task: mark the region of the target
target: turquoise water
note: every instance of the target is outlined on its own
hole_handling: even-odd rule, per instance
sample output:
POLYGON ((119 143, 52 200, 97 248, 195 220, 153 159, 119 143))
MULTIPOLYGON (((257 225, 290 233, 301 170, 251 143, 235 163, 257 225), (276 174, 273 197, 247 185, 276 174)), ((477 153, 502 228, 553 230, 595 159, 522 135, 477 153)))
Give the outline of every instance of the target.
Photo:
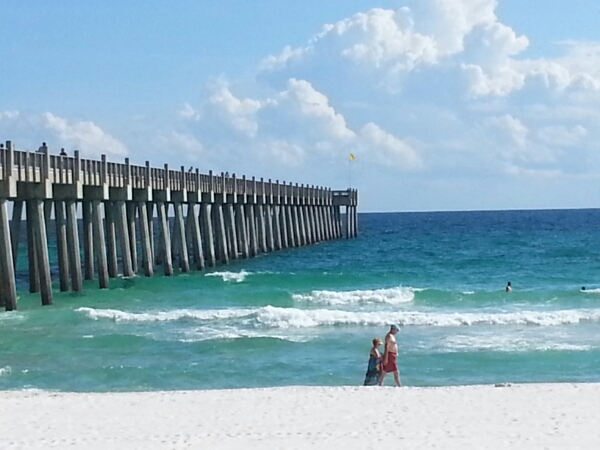
POLYGON ((55 306, 41 307, 39 295, 26 294, 25 260, 20 258, 20 311, 0 314, 0 389, 37 389, 67 391, 121 391, 255 387, 291 385, 362 385, 372 337, 383 337, 392 322, 401 326, 399 364, 404 385, 435 386, 507 382, 599 382, 600 378, 600 210, 543 211, 359 214, 359 237, 265 255, 202 273, 178 276, 111 280, 111 290, 100 291, 96 282, 86 282, 84 295, 55 293, 55 306), (515 290, 507 294, 503 288, 510 279, 515 290))

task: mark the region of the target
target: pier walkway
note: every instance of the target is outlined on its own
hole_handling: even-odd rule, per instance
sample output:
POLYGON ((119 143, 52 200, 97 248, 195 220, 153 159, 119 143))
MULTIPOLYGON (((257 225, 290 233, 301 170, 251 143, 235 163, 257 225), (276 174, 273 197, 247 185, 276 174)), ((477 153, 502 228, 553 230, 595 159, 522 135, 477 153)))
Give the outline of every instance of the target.
POLYGON ((357 235, 357 214, 358 192, 352 189, 340 190, 252 178, 199 173, 199 171, 171 170, 166 163, 163 168, 131 165, 127 157, 124 163, 108 162, 104 154, 100 160, 81 159, 78 150, 71 156, 51 155, 45 143, 36 152, 16 151, 12 142, 0 146, 0 303, 7 311, 17 309, 16 272, 24 208, 26 213, 27 247, 30 292, 40 292, 43 306, 53 304, 53 295, 48 240, 48 227, 54 217, 58 266, 58 288, 62 291, 82 291, 82 280, 98 280, 100 288, 109 288, 109 278, 139 274, 150 276, 160 268, 168 277, 179 271, 202 270, 240 258, 248 258, 264 253, 357 235), (12 216, 9 220, 9 205, 12 201, 12 216))

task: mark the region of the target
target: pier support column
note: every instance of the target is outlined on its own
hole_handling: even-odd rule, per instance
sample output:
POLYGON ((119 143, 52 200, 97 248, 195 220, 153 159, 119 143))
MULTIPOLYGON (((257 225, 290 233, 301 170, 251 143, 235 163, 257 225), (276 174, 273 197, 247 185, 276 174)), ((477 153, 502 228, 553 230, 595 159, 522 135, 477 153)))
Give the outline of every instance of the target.
POLYGON ((236 211, 235 217, 236 223, 237 232, 239 239, 239 248, 243 258, 249 258, 249 246, 244 207, 241 203, 236 203, 235 207, 236 211))
POLYGON ((282 236, 280 222, 280 205, 272 205, 272 224, 274 228, 275 248, 277 250, 281 250, 283 247, 282 240, 282 236))
POLYGON ((311 215, 313 226, 313 231, 315 242, 321 242, 325 240, 321 226, 320 217, 320 205, 311 205, 309 212, 311 215))
POLYGON ((302 245, 308 245, 309 243, 307 239, 307 230, 305 218, 305 207, 306 206, 302 205, 297 207, 298 209, 299 222, 301 239, 302 241, 302 245))
POLYGON ((293 213, 294 205, 286 205, 286 213, 287 231, 290 247, 298 247, 297 242, 294 221, 294 217, 293 213))
POLYGON ((288 238, 287 211, 287 205, 279 205, 279 213, 280 229, 282 240, 282 248, 288 248, 289 246, 288 238))
POLYGON ((272 205, 265 205, 266 225, 266 230, 267 250, 272 253, 275 249, 275 242, 273 224, 273 216, 272 218, 273 209, 272 205))
POLYGON ((343 236, 342 217, 341 211, 341 207, 337 206, 335 212, 336 210, 336 224, 338 236, 340 238, 344 237, 343 236))
POLYGON ((100 201, 92 201, 92 217, 94 245, 96 264, 98 268, 99 286, 101 289, 105 289, 109 288, 109 279, 106 248, 105 239, 105 231, 102 220, 101 203, 100 201))
POLYGON ((258 252, 258 243, 256 227, 256 223, 254 211, 254 205, 250 204, 245 205, 246 213, 247 226, 249 238, 250 247, 249 252, 251 257, 257 256, 258 252))
POLYGON ((7 206, 8 200, 4 199, 0 199, 0 303, 2 303, 6 311, 12 311, 17 309, 17 299, 14 260, 12 252, 11 231, 8 216, 8 208, 7 206))
POLYGON ((132 268, 131 249, 127 224, 127 218, 125 202, 120 200, 116 202, 114 211, 115 215, 114 219, 116 221, 120 244, 123 270, 123 276, 128 277, 132 277, 134 274, 132 268))
POLYGON ((148 221, 148 214, 146 202, 142 201, 138 203, 138 211, 140 230, 142 257, 142 268, 146 277, 151 277, 153 274, 153 261, 150 236, 150 229, 148 221))
POLYGON ((346 206, 346 214, 345 218, 346 226, 346 234, 345 236, 348 240, 351 236, 351 217, 350 206, 346 206))
POLYGON ((131 257, 132 272, 137 274, 138 270, 138 259, 137 244, 136 221, 136 207, 135 203, 131 202, 127 202, 126 206, 127 214, 127 228, 129 236, 130 251, 131 257))
POLYGON ((147 216, 147 220, 149 237, 150 247, 150 265, 154 268, 155 254, 155 250, 154 227, 154 202, 146 202, 147 216))
POLYGON ((295 205, 292 206, 294 232, 295 242, 297 247, 303 246, 303 242, 300 229, 300 226, 298 210, 299 206, 295 205))
POLYGON ((82 291, 82 283, 81 262, 78 230, 77 221, 77 203, 71 199, 66 202, 67 222, 67 237, 69 261, 69 267, 71 278, 71 282, 73 291, 78 292, 82 291))
POLYGON ((34 217, 36 214, 36 206, 34 200, 27 200, 26 207, 27 242, 28 252, 29 282, 29 293, 36 293, 40 291, 40 285, 37 256, 36 245, 41 245, 41 243, 36 243, 34 229, 34 217))
POLYGON ((205 263, 202 238, 199 223, 199 204, 188 203, 187 222, 187 226, 191 240, 193 257, 198 270, 205 270, 205 263))
POLYGON ((67 228, 65 216, 65 207, 63 201, 55 201, 54 204, 55 222, 56 228, 56 241, 58 257, 60 291, 64 292, 69 291, 69 268, 67 236, 67 228))
POLYGON ((263 253, 267 253, 266 234, 265 220, 264 213, 264 209, 262 204, 258 204, 260 205, 255 205, 256 210, 255 213, 257 218, 258 236, 259 241, 258 243, 259 247, 259 251, 263 253))
POLYGON ((186 273, 190 271, 188 249, 186 238, 185 226, 184 221, 182 204, 178 202, 179 203, 174 203, 175 216, 175 220, 174 225, 176 228, 175 233, 177 236, 177 248, 179 256, 179 262, 180 268, 182 272, 186 273))
POLYGON ((224 218, 223 209, 223 205, 219 203, 212 206, 215 206, 214 212, 215 216, 214 217, 217 229, 217 239, 218 245, 219 259, 222 264, 229 264, 229 258, 227 240, 224 218))
POLYGON ((115 207, 112 201, 104 201, 106 232, 106 237, 108 253, 107 257, 108 267, 108 273, 111 278, 116 278, 118 274, 117 243, 116 245, 115 215, 115 207))
POLYGON ((329 231, 329 222, 328 217, 327 215, 329 210, 328 210, 327 206, 318 206, 321 211, 321 217, 323 221, 323 239, 328 241, 332 239, 333 239, 333 237, 329 231))
POLYGON ((212 205, 208 203, 204 202, 201 205, 201 219, 203 234, 203 241, 204 245, 206 262, 210 267, 214 267, 216 264, 216 259, 214 243, 214 239, 211 215, 212 211, 212 205))
POLYGON ((302 211, 302 215, 304 220, 306 239, 307 246, 313 244, 318 241, 316 241, 313 234, 315 230, 314 226, 314 222, 312 221, 310 212, 312 207, 311 205, 305 205, 301 207, 302 211))
POLYGON ((318 206, 317 209, 317 219, 319 231, 320 237, 321 235, 321 240, 327 240, 327 236, 325 226, 324 208, 322 206, 318 206))
POLYGON ((13 209, 12 220, 10 224, 11 246, 13 262, 14 271, 16 272, 18 256, 18 252, 21 229, 22 215, 23 205, 23 201, 19 200, 13 201, 13 209))
POLYGON ((169 276, 173 276, 173 269, 171 247, 171 240, 166 206, 164 202, 157 202, 156 206, 157 208, 161 238, 161 248, 164 260, 163 262, 164 266, 165 275, 169 276))
POLYGON ((32 225, 34 237, 36 258, 38 266, 39 282, 39 287, 41 291, 42 305, 53 305, 53 295, 51 287, 51 281, 49 260, 47 235, 46 228, 44 210, 44 201, 37 199, 27 201, 32 203, 32 209, 33 221, 32 225))
POLYGON ((334 239, 338 238, 338 237, 335 226, 335 222, 334 207, 330 205, 327 208, 328 218, 329 222, 330 234, 331 238, 334 239))
POLYGON ((84 258, 84 278, 87 280, 93 280, 95 271, 94 264, 93 226, 92 217, 92 203, 89 201, 82 201, 83 228, 84 258))
POLYGON ((237 234, 238 232, 236 224, 234 206, 231 202, 226 204, 227 212, 227 227, 229 232, 230 244, 231 259, 238 259, 239 255, 238 242, 238 238, 237 234))

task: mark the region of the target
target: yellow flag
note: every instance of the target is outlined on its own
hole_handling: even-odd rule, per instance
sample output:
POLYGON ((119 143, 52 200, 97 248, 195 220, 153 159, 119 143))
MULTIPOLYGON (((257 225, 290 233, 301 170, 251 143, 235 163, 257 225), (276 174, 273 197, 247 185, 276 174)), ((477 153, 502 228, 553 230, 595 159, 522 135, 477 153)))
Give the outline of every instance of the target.
POLYGON ((353 153, 350 153, 350 157, 349 155, 350 161, 354 161, 355 159, 355 157, 353 153))

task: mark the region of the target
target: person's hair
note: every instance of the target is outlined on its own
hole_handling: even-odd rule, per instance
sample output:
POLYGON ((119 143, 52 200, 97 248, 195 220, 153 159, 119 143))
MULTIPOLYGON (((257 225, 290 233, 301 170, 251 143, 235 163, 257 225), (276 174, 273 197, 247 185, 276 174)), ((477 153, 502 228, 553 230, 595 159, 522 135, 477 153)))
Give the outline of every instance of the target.
POLYGON ((379 338, 375 338, 372 340, 373 346, 381 345, 384 342, 379 338))

